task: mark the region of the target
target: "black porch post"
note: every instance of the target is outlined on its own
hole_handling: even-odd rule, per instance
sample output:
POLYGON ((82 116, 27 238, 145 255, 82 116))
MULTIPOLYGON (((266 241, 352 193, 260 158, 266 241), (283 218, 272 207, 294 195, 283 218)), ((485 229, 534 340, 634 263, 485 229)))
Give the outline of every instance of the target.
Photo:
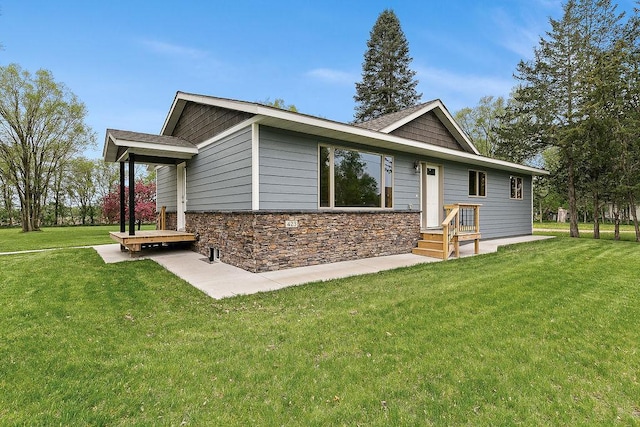
POLYGON ((123 233, 125 232, 125 163, 120 161, 120 174, 119 178, 120 198, 120 232, 123 233))
POLYGON ((129 177, 128 181, 129 185, 129 235, 131 236, 135 235, 135 176, 135 163, 134 154, 130 152, 129 157, 129 177))

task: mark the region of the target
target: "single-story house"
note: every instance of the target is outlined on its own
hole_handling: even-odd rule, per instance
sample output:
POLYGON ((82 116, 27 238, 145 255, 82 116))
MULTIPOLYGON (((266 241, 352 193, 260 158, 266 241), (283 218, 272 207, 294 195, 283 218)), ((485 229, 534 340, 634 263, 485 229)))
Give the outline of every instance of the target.
POLYGON ((222 261, 255 272, 369 257, 420 251, 427 231, 441 229, 443 221, 449 219, 451 237, 465 225, 475 228, 477 238, 487 239, 532 234, 532 176, 547 173, 539 169, 482 156, 439 99, 431 101, 363 123, 347 124, 249 102, 178 92, 159 135, 107 129, 104 151, 105 161, 120 162, 122 182, 125 162, 155 164, 157 175, 157 208, 167 216, 162 223, 169 229, 186 231, 195 235, 194 249, 208 257, 213 249, 222 261))

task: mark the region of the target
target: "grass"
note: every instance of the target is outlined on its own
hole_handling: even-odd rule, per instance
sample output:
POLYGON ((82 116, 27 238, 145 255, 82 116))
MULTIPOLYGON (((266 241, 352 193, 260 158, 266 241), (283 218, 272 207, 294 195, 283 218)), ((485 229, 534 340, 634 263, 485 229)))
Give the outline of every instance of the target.
POLYGON ((93 250, 81 249, 3 256, 0 272, 0 335, 0 421, 12 425, 88 424, 113 425, 551 425, 638 424, 640 420, 640 329, 640 280, 637 275, 638 245, 634 243, 561 238, 506 248, 499 253, 302 286, 275 292, 214 301, 147 259, 105 266, 93 250))
MULTIPOLYGON (((67 227, 44 227, 38 232, 33 232, 25 233, 19 228, 0 228, 0 252, 7 252, 42 249, 74 247, 113 243, 115 242, 109 237, 109 231, 119 231, 119 225, 109 225, 107 226, 89 226, 67 227)), ((155 229, 155 225, 143 225, 141 229, 155 229)))
MULTIPOLYGON (((543 229, 564 230, 568 231, 570 226, 568 222, 563 223, 553 222, 548 222, 546 221, 541 223, 537 221, 533 223, 534 229, 543 229)), ((614 232, 614 224, 610 223, 600 223, 600 232, 614 232)), ((586 223, 580 222, 578 225, 580 231, 593 231, 593 223, 586 223)), ((620 232, 628 232, 635 233, 633 224, 628 224, 620 224, 620 232)))
MULTIPOLYGON (((534 234, 539 235, 544 235, 560 237, 569 237, 569 223, 545 222, 534 222, 533 226, 534 234)), ((633 225, 620 224, 620 240, 635 242, 635 230, 633 225)), ((600 239, 605 240, 614 240, 614 224, 606 223, 600 224, 600 239)), ((593 231, 593 223, 579 223, 578 226, 581 238, 587 238, 592 239, 594 234, 593 231)))

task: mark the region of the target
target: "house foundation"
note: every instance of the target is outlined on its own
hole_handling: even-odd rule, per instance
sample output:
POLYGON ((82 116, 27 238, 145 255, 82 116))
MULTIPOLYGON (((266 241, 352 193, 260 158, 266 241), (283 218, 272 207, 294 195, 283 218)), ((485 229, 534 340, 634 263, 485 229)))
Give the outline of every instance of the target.
POLYGON ((186 231, 196 234, 198 240, 194 243, 194 250, 208 257, 211 247, 217 247, 221 261, 253 272, 261 272, 387 255, 410 253, 420 238, 420 215, 418 211, 402 211, 296 212, 239 211, 235 212, 186 212, 186 231))

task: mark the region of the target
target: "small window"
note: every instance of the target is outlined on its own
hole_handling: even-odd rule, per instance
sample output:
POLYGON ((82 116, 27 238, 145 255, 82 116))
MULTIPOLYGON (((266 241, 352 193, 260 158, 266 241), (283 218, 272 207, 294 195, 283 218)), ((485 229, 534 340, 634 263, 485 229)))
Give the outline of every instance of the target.
POLYGON ((517 177, 511 176, 510 179, 510 198, 512 199, 516 199, 520 200, 523 199, 523 180, 521 177, 517 177))
POLYGON ((486 197, 486 173, 481 171, 477 171, 469 170, 469 196, 482 197, 486 197))

